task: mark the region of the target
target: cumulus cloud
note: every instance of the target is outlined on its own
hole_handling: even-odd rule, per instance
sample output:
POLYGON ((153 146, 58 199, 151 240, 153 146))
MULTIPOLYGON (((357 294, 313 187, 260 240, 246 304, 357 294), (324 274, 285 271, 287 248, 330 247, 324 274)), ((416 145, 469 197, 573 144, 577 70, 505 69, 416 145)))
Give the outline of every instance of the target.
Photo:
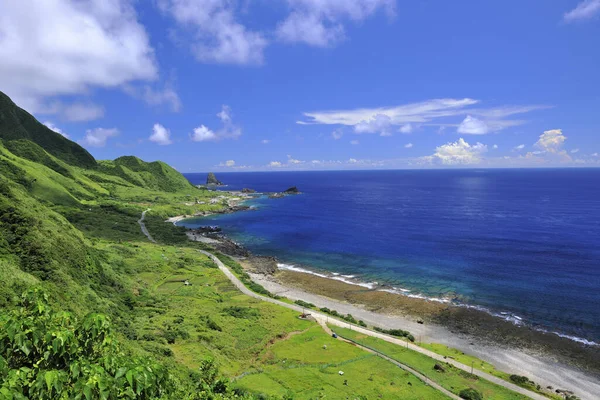
POLYGON ((290 155, 287 155, 289 165, 290 164, 299 164, 303 163, 303 161, 295 159, 290 155))
POLYGON ((331 110, 308 112, 303 113, 307 120, 296 122, 300 124, 316 124, 353 126, 356 133, 378 133, 384 136, 390 135, 393 129, 408 131, 407 125, 426 125, 439 126, 441 131, 448 126, 456 126, 465 134, 478 134, 494 132, 498 132, 504 129, 526 123, 526 120, 506 119, 512 116, 531 112, 549 107, 541 105, 507 106, 484 108, 473 108, 479 101, 471 98, 457 99, 447 98, 445 99, 432 99, 421 102, 405 104, 393 107, 365 108, 342 110, 331 110), (444 121, 450 118, 460 116, 464 118, 461 124, 450 124, 444 121))
POLYGON ((199 127, 195 128, 191 136, 192 140, 197 142, 210 141, 217 141, 225 139, 236 139, 243 133, 240 127, 233 123, 233 119, 231 109, 228 105, 223 105, 221 111, 215 115, 222 121, 222 127, 215 132, 204 125, 200 125, 199 127))
POLYGON ((573 148, 570 152, 571 154, 575 154, 579 152, 581 150, 578 148, 574 149, 573 148))
POLYGON ((105 147, 106 143, 109 138, 117 136, 119 133, 118 129, 114 128, 107 129, 105 128, 97 128, 88 130, 87 129, 84 139, 78 142, 84 146, 93 147, 105 147))
POLYGON ((436 152, 431 156, 423 157, 422 160, 431 163, 447 165, 461 165, 476 164, 481 162, 483 153, 487 152, 487 146, 479 142, 472 146, 461 137, 458 141, 445 144, 436 148, 436 152))
POLYGON ((233 160, 228 160, 223 163, 222 161, 218 166, 223 167, 230 167, 230 168, 235 166, 236 164, 237 163, 233 160))
POLYGON ((498 149, 498 145, 496 144, 495 143, 492 147, 494 148, 492 149, 498 149))
POLYGON ((275 167, 275 168, 283 166, 282 165, 282 163, 278 161, 271 161, 268 165, 268 167, 275 167))
POLYGON ((567 22, 571 22, 590 19, 600 14, 600 0, 584 0, 577 5, 574 9, 564 14, 564 20, 567 22))
POLYGON ((354 126, 354 131, 359 134, 366 133, 377 133, 383 136, 391 136, 392 119, 388 115, 382 114, 378 114, 367 120, 363 120, 354 126))
POLYGON ((468 114, 466 117, 458 127, 457 132, 461 134, 466 134, 481 135, 489 133, 489 128, 487 124, 483 121, 468 114))
POLYGON ((533 152, 527 153, 526 157, 530 158, 535 157, 542 161, 549 162, 554 161, 563 163, 572 161, 572 159, 567 152, 568 151, 562 149, 563 145, 567 139, 560 128, 543 132, 539 137, 538 141, 533 145, 540 150, 533 152))
POLYGON ((521 144, 516 146, 512 149, 515 151, 519 151, 524 149, 525 148, 525 144, 521 144))
POLYGON ((413 144, 412 143, 408 143, 403 146, 408 149, 409 149, 413 147, 413 144))
POLYGON ((539 140, 534 145, 545 152, 555 153, 559 151, 566 140, 566 138, 563 134, 561 129, 557 129, 545 131, 541 136, 540 134, 539 140))
POLYGON ((66 138, 69 138, 69 135, 61 129, 59 128, 51 122, 49 121, 47 121, 43 123, 44 125, 53 131, 60 134, 66 138))
POLYGON ((327 47, 332 46, 343 40, 346 36, 344 25, 348 20, 359 23, 381 10, 391 17, 395 14, 395 0, 312 0, 287 0, 291 10, 287 18, 278 24, 276 31, 277 38, 283 42, 302 43, 318 47, 327 47))
POLYGON ((341 129, 337 129, 332 132, 332 137, 334 140, 338 140, 342 138, 343 134, 343 133, 341 129))
POLYGON ((190 136, 192 141, 198 142, 211 141, 217 141, 219 137, 215 133, 204 125, 200 125, 200 126, 194 129, 192 135, 190 136))
POLYGON ((156 123, 153 127, 153 132, 149 138, 150 141, 156 143, 160 145, 169 145, 173 143, 170 137, 170 131, 160 124, 156 123))
POLYGON ((270 140, 264 139, 260 142, 263 144, 267 144, 270 143, 270 140))
POLYGON ((402 126, 401 126, 399 130, 402 134, 403 133, 407 134, 412 133, 413 129, 413 128, 412 124, 406 124, 402 126))
MULTIPOLYGON (((0 18, 0 87, 20 105, 31 112, 43 114, 60 113, 65 107, 50 106, 52 97, 63 95, 86 95, 93 87, 112 88, 137 80, 148 81, 157 78, 157 69, 153 51, 144 27, 138 22, 136 13, 129 0, 115 0, 76 2, 67 0, 51 0, 45 1, 22 0, 18 1, 3 1, 0 18)), ((90 120, 96 114, 83 113, 81 108, 64 111, 68 120, 90 120)))
POLYGON ((354 164, 358 162, 358 160, 353 158, 351 158, 347 161, 351 164, 354 164))
POLYGON ((238 21, 236 14, 237 2, 221 0, 202 1, 188 0, 157 0, 160 10, 173 18, 181 29, 192 34, 191 50, 197 59, 202 62, 237 64, 262 64, 264 59, 264 49, 268 45, 268 41, 262 33, 250 30, 238 21))
POLYGON ((359 141, 357 140, 351 140, 350 143, 352 145, 358 145, 359 143, 359 141))

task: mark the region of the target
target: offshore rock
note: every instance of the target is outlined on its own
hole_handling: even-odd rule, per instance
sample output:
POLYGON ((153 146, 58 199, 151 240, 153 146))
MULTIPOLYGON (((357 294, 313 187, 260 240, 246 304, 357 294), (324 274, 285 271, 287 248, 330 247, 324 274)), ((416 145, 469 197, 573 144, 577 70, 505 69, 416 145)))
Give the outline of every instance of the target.
POLYGON ((289 188, 282 193, 287 194, 298 194, 300 193, 299 189, 295 186, 289 188))
POLYGON ((217 179, 214 173, 210 172, 209 171, 206 182, 207 185, 211 185, 222 186, 223 184, 222 182, 217 179))

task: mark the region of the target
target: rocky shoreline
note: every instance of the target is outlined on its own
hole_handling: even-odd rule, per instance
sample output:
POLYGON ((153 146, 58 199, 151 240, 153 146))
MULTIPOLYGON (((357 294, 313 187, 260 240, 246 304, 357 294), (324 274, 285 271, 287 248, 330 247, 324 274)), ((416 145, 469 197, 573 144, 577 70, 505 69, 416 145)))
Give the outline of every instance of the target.
MULTIPOLYGON (((542 332, 524 324, 516 324, 477 309, 458 306, 451 303, 411 297, 388 291, 381 287, 366 287, 357 283, 334 279, 330 276, 285 270, 279 268, 280 261, 273 257, 254 255, 242 245, 230 239, 218 229, 200 229, 187 232, 190 239, 205 243, 219 251, 237 259, 249 273, 253 280, 280 295, 288 297, 291 292, 303 294, 297 298, 310 302, 310 295, 329 299, 340 308, 348 306, 363 310, 373 316, 372 323, 377 325, 383 319, 397 322, 387 328, 411 328, 415 333, 421 332, 421 340, 445 344, 471 354, 512 371, 517 371, 529 376, 542 383, 557 382, 545 379, 553 368, 545 368, 554 364, 565 374, 581 374, 585 377, 572 375, 571 379, 585 386, 586 380, 600 392, 600 384, 596 385, 593 381, 600 381, 600 347, 584 345, 552 333, 542 332)), ((228 213, 252 209, 247 206, 233 205, 217 213, 228 213)))

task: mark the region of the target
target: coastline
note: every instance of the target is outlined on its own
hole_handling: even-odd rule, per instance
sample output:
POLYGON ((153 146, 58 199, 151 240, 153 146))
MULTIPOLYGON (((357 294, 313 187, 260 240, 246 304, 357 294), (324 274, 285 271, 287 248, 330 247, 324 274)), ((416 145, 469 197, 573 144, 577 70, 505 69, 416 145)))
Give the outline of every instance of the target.
POLYGON ((554 333, 537 330, 520 323, 518 317, 495 315, 473 307, 462 307, 452 304, 448 299, 430 299, 394 288, 378 287, 372 283, 358 282, 351 276, 336 276, 332 274, 323 274, 279 263, 275 258, 252 255, 249 251, 220 232, 202 232, 191 230, 187 233, 190 239, 208 244, 220 251, 237 259, 247 271, 253 280, 273 293, 295 300, 301 300, 332 309, 344 314, 350 314, 368 324, 388 329, 397 328, 408 330, 420 341, 443 344, 491 363, 501 370, 526 376, 545 387, 572 389, 582 398, 598 398, 600 394, 600 347, 584 345, 554 333))

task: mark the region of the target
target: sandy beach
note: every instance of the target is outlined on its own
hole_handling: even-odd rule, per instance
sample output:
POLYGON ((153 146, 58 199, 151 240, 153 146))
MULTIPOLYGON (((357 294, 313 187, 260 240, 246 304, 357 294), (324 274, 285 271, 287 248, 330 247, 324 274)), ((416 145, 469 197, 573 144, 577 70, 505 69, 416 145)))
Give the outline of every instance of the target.
MULTIPOLYGON (((481 315, 480 330, 495 329, 494 335, 487 337, 467 332, 457 332, 456 329, 434 322, 439 315, 447 312, 448 306, 438 302, 433 302, 369 289, 364 287, 300 272, 280 271, 273 275, 252 272, 255 266, 241 258, 240 263, 248 270, 253 280, 272 292, 293 300, 301 300, 312 303, 319 307, 326 307, 344 314, 350 314, 370 325, 386 328, 400 328, 410 331, 419 342, 443 344, 479 358, 494 365, 499 369, 512 374, 524 375, 543 386, 571 390, 582 399, 600 399, 600 382, 596 376, 590 372, 585 372, 560 361, 558 357, 542 350, 525 349, 521 345, 513 346, 509 343, 497 343, 491 338, 503 334, 502 329, 519 330, 514 325, 490 316, 492 322, 497 322, 499 326, 488 328, 486 316, 481 315), (416 321, 425 319, 423 324, 416 321)), ((558 346, 567 346, 570 350, 580 346, 556 335, 546 335, 548 340, 558 346)))

